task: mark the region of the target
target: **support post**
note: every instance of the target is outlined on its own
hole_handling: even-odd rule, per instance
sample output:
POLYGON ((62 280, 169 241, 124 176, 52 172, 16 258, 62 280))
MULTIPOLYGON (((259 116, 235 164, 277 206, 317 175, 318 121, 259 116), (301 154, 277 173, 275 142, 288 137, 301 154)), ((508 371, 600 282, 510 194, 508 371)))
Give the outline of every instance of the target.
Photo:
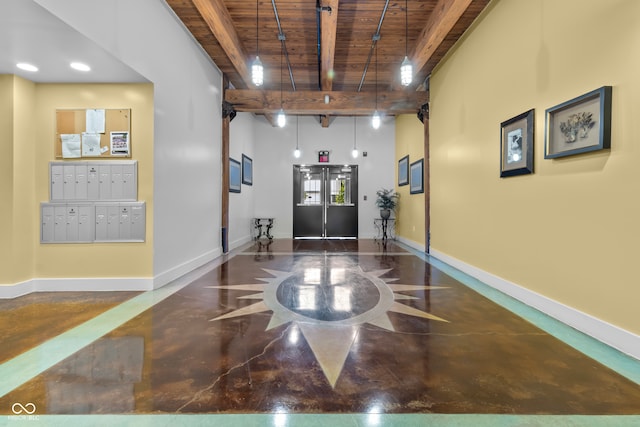
MULTIPOLYGON (((230 137, 229 133, 231 117, 223 102, 222 133, 221 159, 222 165, 221 169, 222 173, 221 210, 221 235, 222 253, 229 253, 228 240, 229 214, 229 155, 229 143, 230 137)), ((223 101, 224 99, 224 92, 228 88, 229 82, 226 74, 223 78, 223 101)))

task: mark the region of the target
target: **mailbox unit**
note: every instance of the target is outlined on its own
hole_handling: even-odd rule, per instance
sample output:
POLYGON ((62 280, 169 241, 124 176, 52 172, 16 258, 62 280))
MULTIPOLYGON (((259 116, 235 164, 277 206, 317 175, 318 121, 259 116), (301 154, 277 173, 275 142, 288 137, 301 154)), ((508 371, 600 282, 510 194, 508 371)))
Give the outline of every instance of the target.
POLYGON ((41 203, 41 243, 79 243, 102 242, 141 242, 145 241, 146 219, 146 202, 137 201, 137 161, 84 161, 82 162, 51 162, 49 167, 50 175, 50 202, 41 203))

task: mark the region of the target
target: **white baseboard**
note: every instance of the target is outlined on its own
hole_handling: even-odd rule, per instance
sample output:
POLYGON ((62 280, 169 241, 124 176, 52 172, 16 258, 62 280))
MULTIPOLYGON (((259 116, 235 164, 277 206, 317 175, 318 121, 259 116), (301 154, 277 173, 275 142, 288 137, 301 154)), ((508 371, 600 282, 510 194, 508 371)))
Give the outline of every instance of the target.
POLYGON ((400 236, 396 236, 396 239, 400 242, 422 253, 425 253, 425 246, 423 243, 419 243, 409 239, 400 236))
POLYGON ((41 278, 28 280, 14 285, 0 286, 0 299, 14 298, 34 292, 57 292, 80 291, 145 291, 153 289, 153 282, 152 278, 126 278, 116 277, 114 278, 41 278))
POLYGON ((50 292, 83 291, 93 292, 100 291, 147 291, 157 289, 189 273, 222 255, 221 249, 216 249, 166 271, 153 278, 135 277, 131 278, 123 277, 102 278, 98 277, 88 278, 37 278, 10 285, 0 285, 0 299, 7 299, 14 298, 35 292, 50 292))
POLYGON ((229 243, 229 250, 233 250, 238 248, 252 241, 252 236, 248 235, 229 243))
POLYGON ((155 276, 153 280, 153 289, 159 288, 211 261, 222 255, 222 248, 218 248, 193 259, 183 263, 155 276))
POLYGON ((635 358, 640 360, 640 336, 556 301, 466 263, 432 248, 429 252, 431 256, 469 275, 494 288, 585 334, 590 336, 603 343, 635 358))

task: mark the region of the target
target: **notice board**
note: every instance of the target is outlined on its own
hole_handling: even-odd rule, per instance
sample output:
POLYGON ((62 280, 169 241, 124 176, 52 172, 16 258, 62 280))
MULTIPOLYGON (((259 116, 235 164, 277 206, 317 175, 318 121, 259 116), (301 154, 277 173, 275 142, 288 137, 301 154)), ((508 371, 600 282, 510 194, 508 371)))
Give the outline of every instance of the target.
POLYGON ((56 113, 56 129, 54 153, 56 159, 90 158, 124 158, 131 157, 131 136, 130 127, 131 109, 58 109, 56 113))

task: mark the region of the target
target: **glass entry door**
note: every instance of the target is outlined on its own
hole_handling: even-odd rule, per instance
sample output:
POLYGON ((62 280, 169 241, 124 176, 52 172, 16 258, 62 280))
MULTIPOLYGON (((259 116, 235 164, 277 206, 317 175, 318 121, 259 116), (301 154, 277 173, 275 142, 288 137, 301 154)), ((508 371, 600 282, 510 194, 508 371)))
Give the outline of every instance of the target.
POLYGON ((357 238, 358 231, 357 186, 357 166, 317 166, 306 166, 294 165, 293 238, 357 238))

